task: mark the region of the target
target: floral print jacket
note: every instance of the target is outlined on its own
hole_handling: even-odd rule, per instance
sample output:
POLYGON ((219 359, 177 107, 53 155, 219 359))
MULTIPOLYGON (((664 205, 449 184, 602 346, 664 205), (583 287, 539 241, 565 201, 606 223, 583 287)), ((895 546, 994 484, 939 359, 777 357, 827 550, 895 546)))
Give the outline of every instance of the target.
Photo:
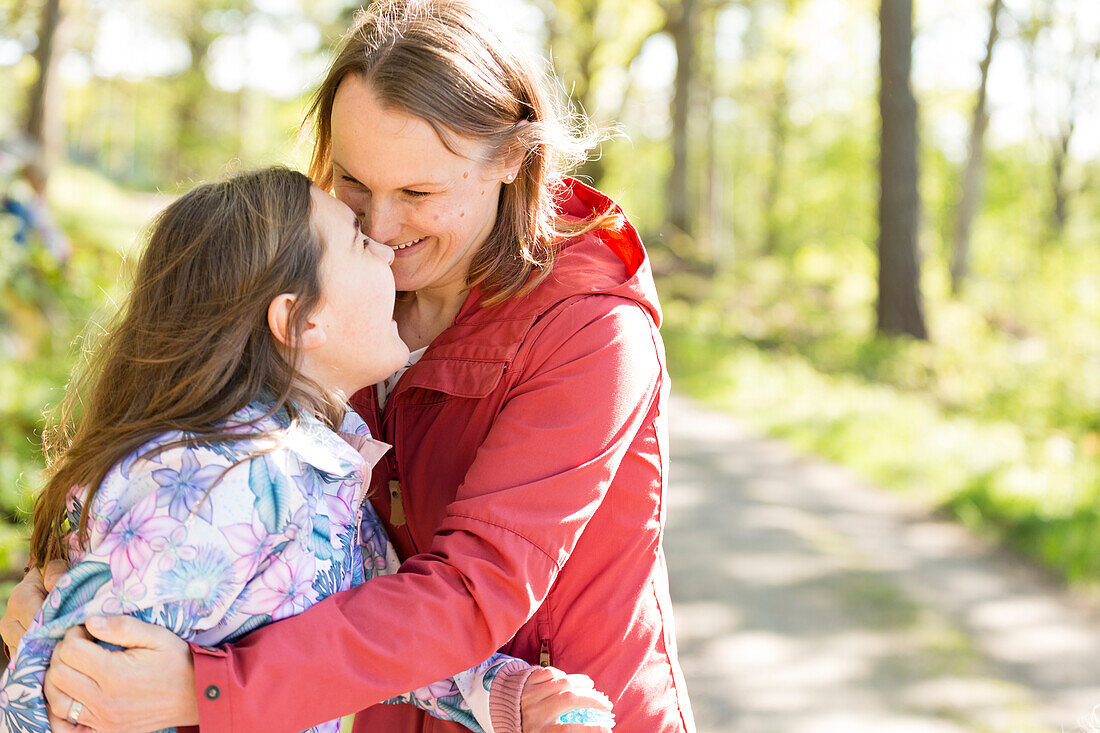
MULTIPOLYGON (((264 417, 267 407, 257 401, 229 419, 245 437, 238 441, 172 446, 149 457, 149 451, 186 437, 177 432, 157 437, 113 467, 103 480, 91 507, 87 548, 79 547, 74 532, 70 536, 71 570, 60 579, 18 647, 0 682, 0 731, 49 731, 42 685, 54 646, 67 630, 91 616, 125 614, 166 627, 184 639, 204 646, 235 641, 258 627, 299 612, 334 593, 397 569, 398 559, 369 501, 363 499, 369 471, 389 446, 371 439, 363 421, 350 409, 338 435, 304 412, 293 425, 282 415, 264 417)), ((440 718, 462 723, 474 731, 492 731, 488 695, 496 674, 527 664, 498 654, 479 666, 387 702, 412 704, 440 718)), ((68 507, 71 527, 79 522, 82 495, 73 494, 68 507)), ((339 719, 313 727, 311 731, 336 733, 339 719)))

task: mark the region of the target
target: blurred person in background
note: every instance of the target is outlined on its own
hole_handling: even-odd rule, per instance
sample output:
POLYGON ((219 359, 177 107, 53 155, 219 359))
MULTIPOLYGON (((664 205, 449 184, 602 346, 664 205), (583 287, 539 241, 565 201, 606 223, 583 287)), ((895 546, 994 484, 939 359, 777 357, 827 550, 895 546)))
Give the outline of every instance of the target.
POLYGON ((50 213, 46 197, 46 175, 38 153, 26 146, 0 146, 0 178, 3 182, 3 189, 0 195, 0 210, 12 216, 16 222, 13 240, 19 246, 28 246, 34 236, 38 236, 48 251, 61 263, 67 262, 73 248, 70 241, 54 222, 50 213))

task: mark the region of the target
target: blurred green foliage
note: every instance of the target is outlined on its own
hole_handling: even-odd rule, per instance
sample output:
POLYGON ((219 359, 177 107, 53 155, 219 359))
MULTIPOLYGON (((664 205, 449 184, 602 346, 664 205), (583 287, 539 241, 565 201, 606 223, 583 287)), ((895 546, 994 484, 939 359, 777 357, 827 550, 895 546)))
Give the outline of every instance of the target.
MULTIPOLYGON (((1094 189, 1081 196, 1071 229, 1055 245, 1041 239, 1035 220, 1040 203, 1014 183, 1044 174, 1041 166, 1024 164, 1019 150, 996 151, 989 167, 989 202, 979 223, 973 276, 964 299, 950 298, 942 232, 948 229, 953 167, 934 149, 924 160, 926 200, 924 287, 932 341, 873 337, 876 258, 867 222, 817 211, 816 197, 795 207, 801 212, 783 228, 783 241, 798 242, 774 255, 746 252, 713 275, 683 266, 655 247, 666 314, 665 337, 676 386, 721 404, 763 430, 853 468, 874 482, 923 496, 977 530, 990 531, 1073 580, 1095 582, 1100 576, 1100 545, 1090 539, 1100 533, 1100 251, 1096 245, 1100 196, 1094 189)), ((799 176, 824 184, 832 170, 834 185, 866 190, 870 175, 866 149, 854 142, 835 141, 822 147, 835 153, 807 159, 799 176)))
MULTIPOLYGON (((94 337, 97 325, 114 312, 111 304, 123 295, 124 256, 133 249, 137 231, 159 204, 161 197, 122 191, 99 176, 71 166, 54 173, 50 190, 57 220, 74 242, 74 255, 62 266, 34 238, 25 246, 16 245, 10 236, 0 236, 0 374, 0 519, 0 572, 14 573, 25 564, 24 521, 28 519, 42 472, 41 437, 44 408, 57 402, 81 348, 82 336, 94 337)), ((10 217, 2 217, 0 226, 11 226, 10 217)))
MULTIPOLYGON (((717 4, 707 11, 708 68, 701 70, 690 131, 691 197, 698 209, 694 237, 667 227, 670 83, 649 78, 663 47, 670 52, 666 13, 678 3, 625 4, 618 0, 525 3, 542 10, 544 38, 564 84, 599 122, 619 122, 625 134, 604 145, 601 160, 583 170, 621 202, 649 246, 664 301, 669 362, 678 388, 720 403, 760 428, 851 467, 884 486, 920 494, 976 529, 992 531, 1076 581, 1100 580, 1100 575, 1100 428, 1100 161, 1070 160, 1071 202, 1067 229, 1051 231, 1051 142, 1038 129, 987 151, 985 197, 973 230, 971 270, 962 298, 950 297, 947 270, 962 159, 942 141, 942 123, 968 119, 972 94, 960 89, 918 89, 922 126, 921 162, 923 285, 931 342, 875 338, 878 125, 874 92, 875 65, 863 46, 874 41, 874 3, 758 2, 717 4), (822 76, 807 40, 829 36, 840 45, 829 77, 822 76)), ((246 84, 241 89, 210 84, 211 58, 231 56, 222 41, 245 39, 253 27, 320 27, 316 48, 305 42, 300 64, 321 73, 326 47, 350 20, 342 2, 296 3, 290 20, 256 6, 246 14, 218 0, 192 0, 172 6, 201 20, 181 28, 160 6, 146 21, 161 41, 193 39, 192 65, 150 74, 94 73, 94 23, 114 5, 90 3, 78 21, 90 78, 65 89, 66 155, 76 163, 51 177, 49 199, 76 246, 74 258, 62 269, 39 248, 16 249, 0 229, 0 569, 22 567, 22 527, 42 470, 39 445, 43 406, 56 403, 82 343, 79 335, 107 317, 124 291, 125 258, 135 252, 137 233, 167 196, 231 168, 282 162, 304 169, 309 146, 295 146, 305 99, 282 100, 246 84)), ((15 103, 0 119, 0 135, 15 126, 35 70, 26 54, 0 71, 0 96, 15 103)), ((35 26, 31 14, 15 19, 21 4, 0 0, 15 43, 35 26)), ((967 11, 982 13, 987 2, 974 0, 967 11)))

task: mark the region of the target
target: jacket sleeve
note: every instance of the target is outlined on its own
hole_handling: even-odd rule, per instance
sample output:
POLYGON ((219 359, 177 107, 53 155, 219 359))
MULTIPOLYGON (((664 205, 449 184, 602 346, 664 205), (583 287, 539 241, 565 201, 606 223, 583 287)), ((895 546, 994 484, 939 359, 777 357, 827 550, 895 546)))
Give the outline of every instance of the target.
POLYGON ((200 504, 198 499, 224 473, 215 497, 219 502, 251 504, 247 465, 225 472, 230 464, 222 459, 200 464, 197 450, 178 448, 161 453, 152 461, 139 460, 109 474, 95 500, 87 553, 59 580, 19 644, 14 657, 0 682, 0 731, 50 731, 42 684, 54 648, 68 628, 82 624, 88 617, 125 614, 166 627, 187 640, 219 625, 241 592, 259 558, 240 558, 237 567, 224 537, 233 528, 217 520, 226 515, 214 510, 215 495, 200 504))
POLYGON ((539 607, 604 496, 634 438, 651 413, 664 379, 653 324, 639 305, 613 296, 597 295, 576 299, 536 325, 528 356, 512 365, 520 374, 426 553, 408 559, 398 572, 328 598, 301 614, 256 631, 234 645, 208 650, 193 647, 201 727, 218 731, 295 730, 371 705, 473 666, 507 642, 539 607), (274 667, 286 671, 277 675, 264 673, 274 667))

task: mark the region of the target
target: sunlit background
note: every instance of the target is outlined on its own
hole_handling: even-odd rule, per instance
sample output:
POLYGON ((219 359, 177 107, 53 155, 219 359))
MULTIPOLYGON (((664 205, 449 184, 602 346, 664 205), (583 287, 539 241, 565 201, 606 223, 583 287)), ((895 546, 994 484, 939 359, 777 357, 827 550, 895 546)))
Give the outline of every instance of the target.
MULTIPOLYGON (((870 0, 484 0, 503 32, 554 68, 561 97, 616 134, 578 174, 619 200, 649 246, 665 308, 664 332, 676 388, 737 415, 750 426, 853 469, 882 487, 920 497, 966 525, 997 537, 1076 585, 1100 579, 1100 239, 1100 1, 1082 0, 915 0, 911 81, 919 112, 919 304, 927 339, 882 327, 875 315, 879 295, 880 3, 870 0), (975 112, 985 88, 984 116, 975 112)), ((309 95, 355 8, 336 0, 0 0, 0 182, 7 197, 32 196, 18 169, 28 131, 44 142, 49 208, 73 251, 38 233, 17 243, 10 215, 0 220, 0 566, 14 579, 25 563, 24 524, 41 468, 38 440, 44 406, 56 402, 89 322, 101 322, 125 289, 126 264, 138 249, 140 226, 172 195, 227 171, 281 161, 304 168, 310 144, 298 131, 309 95), (34 99, 42 99, 40 121, 29 125, 34 99)))

